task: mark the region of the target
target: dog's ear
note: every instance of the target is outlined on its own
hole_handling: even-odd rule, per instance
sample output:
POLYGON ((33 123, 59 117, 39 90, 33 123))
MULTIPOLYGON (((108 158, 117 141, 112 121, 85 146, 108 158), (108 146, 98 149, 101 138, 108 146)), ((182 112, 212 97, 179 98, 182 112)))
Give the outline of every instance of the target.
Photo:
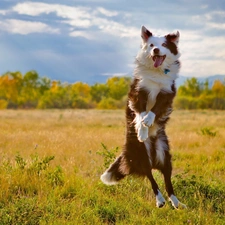
POLYGON ((165 36, 168 41, 173 42, 176 44, 180 43, 179 42, 179 40, 180 34, 178 30, 176 33, 169 34, 165 36))
POLYGON ((152 33, 144 26, 142 26, 141 29, 141 36, 144 42, 147 42, 148 38, 152 36, 152 33))

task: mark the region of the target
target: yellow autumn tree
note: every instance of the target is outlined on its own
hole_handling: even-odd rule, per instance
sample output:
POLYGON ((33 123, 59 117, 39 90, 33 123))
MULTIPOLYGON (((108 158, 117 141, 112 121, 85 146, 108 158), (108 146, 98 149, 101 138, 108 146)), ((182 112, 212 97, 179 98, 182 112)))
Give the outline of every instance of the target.
POLYGON ((223 83, 219 80, 215 80, 213 84, 212 89, 213 94, 217 95, 216 96, 216 97, 221 98, 225 97, 225 87, 223 83))

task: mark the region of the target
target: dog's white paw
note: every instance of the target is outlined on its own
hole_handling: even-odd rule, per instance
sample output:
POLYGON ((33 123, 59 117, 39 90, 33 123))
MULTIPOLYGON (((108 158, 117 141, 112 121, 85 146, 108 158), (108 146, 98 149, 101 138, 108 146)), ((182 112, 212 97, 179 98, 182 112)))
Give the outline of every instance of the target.
POLYGON ((147 127, 149 127, 153 125, 155 118, 155 114, 153 112, 149 111, 143 118, 142 120, 142 124, 147 127))
POLYGON ((163 207, 165 204, 165 200, 160 191, 158 189, 158 194, 156 196, 156 206, 159 208, 163 207))
POLYGON ((148 127, 146 127, 142 125, 142 126, 139 127, 137 136, 139 141, 142 142, 144 142, 148 137, 148 131, 149 131, 148 127))
POLYGON ((171 200, 172 206, 176 209, 186 209, 187 207, 187 206, 179 201, 176 196, 172 195, 169 197, 170 202, 171 200))

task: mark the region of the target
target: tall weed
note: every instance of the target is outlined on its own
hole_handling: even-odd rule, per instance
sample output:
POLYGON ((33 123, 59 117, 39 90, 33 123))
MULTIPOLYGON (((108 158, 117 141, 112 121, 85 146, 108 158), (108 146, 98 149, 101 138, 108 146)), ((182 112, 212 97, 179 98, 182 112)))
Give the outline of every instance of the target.
POLYGON ((116 153, 117 153, 119 148, 118 147, 110 149, 108 149, 106 145, 102 143, 101 144, 103 149, 101 151, 97 151, 97 154, 103 157, 104 161, 104 169, 107 169, 110 165, 115 159, 116 157, 116 153))

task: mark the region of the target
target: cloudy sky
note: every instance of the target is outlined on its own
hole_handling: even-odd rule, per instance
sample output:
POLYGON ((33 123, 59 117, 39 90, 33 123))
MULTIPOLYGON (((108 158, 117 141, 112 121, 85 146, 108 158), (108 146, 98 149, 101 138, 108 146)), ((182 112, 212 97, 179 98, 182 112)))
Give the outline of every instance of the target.
POLYGON ((26 1, 18 0, 0 0, 0 74, 10 71, 20 71, 24 73, 30 70, 36 70, 40 76, 46 76, 52 79, 71 82, 81 81, 91 83, 105 81, 109 76, 122 75, 132 75, 134 58, 138 51, 141 44, 140 29, 143 24, 153 33, 162 35, 179 30, 181 35, 180 44, 182 67, 179 75, 200 77, 218 74, 225 75, 225 0, 153 0, 53 0, 26 1))

